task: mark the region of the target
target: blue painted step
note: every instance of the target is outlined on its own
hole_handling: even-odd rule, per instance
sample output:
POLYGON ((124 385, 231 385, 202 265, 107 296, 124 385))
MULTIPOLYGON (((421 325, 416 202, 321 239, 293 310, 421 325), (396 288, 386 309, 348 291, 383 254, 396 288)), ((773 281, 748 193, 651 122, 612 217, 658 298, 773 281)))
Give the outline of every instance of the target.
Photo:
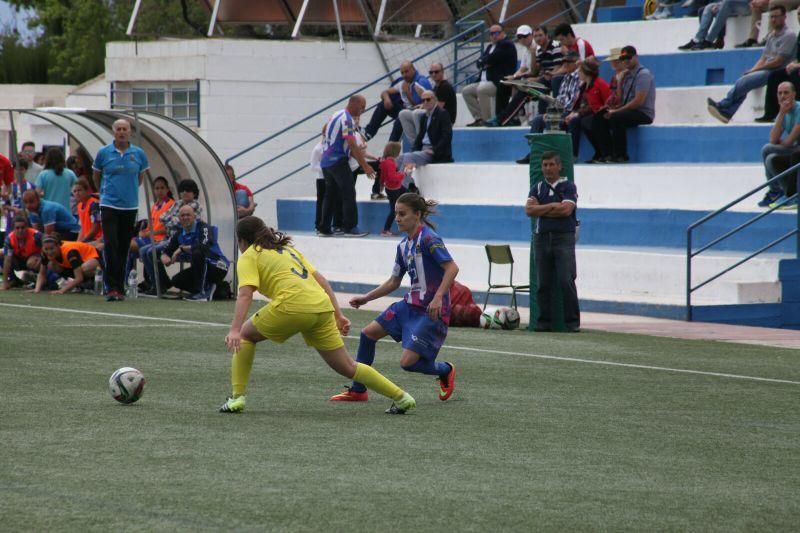
MULTIPOLYGON (((689 52, 681 52, 676 50, 674 54, 646 55, 640 56, 640 64, 650 70, 654 74, 657 88, 672 87, 682 87, 716 85, 732 85, 743 73, 754 65, 762 53, 762 49, 739 49, 735 50, 724 50, 689 52)), ((601 62, 600 75, 605 79, 610 79, 612 72, 609 62, 601 62)), ((694 35, 687 35, 685 40, 689 41, 694 35)))
MULTIPOLYGON (((723 125, 717 126, 647 126, 630 129, 628 133, 628 150, 631 160, 640 163, 700 162, 714 163, 761 162, 760 149, 767 141, 771 125, 723 125)), ((455 130, 452 144, 454 160, 458 162, 507 162, 517 160, 530 150, 524 136, 529 130, 521 128, 460 128, 455 130)), ((585 135, 581 141, 579 161, 589 160, 594 153, 585 135)))
MULTIPOLYGON (((578 215, 581 220, 580 244, 594 246, 618 246, 673 248, 686 249, 686 228, 705 214, 697 211, 654 209, 592 209, 579 207, 578 215)), ((440 215, 433 219, 442 235, 449 239, 528 241, 531 236, 531 225, 523 210, 524 197, 518 206, 463 205, 448 204, 439 206, 440 215)), ((779 213, 764 218, 738 234, 714 247, 713 250, 751 251, 761 247, 796 227, 796 216, 791 213, 779 213)), ((308 199, 278 199, 277 203, 278 225, 282 231, 312 231, 315 215, 315 201, 308 199)), ((751 218, 754 213, 728 212, 720 216, 712 223, 693 235, 695 249, 751 218)), ((388 202, 365 201, 358 204, 360 228, 374 234, 381 232, 389 209, 388 202)), ((794 242, 790 239, 770 250, 774 252, 794 253, 794 242)), ((487 183, 491 183, 491 178, 487 176, 487 183)))
POLYGON ((607 7, 595 9, 595 19, 597 23, 632 21, 641 20, 643 17, 643 10, 641 6, 622 6, 620 7, 607 7))

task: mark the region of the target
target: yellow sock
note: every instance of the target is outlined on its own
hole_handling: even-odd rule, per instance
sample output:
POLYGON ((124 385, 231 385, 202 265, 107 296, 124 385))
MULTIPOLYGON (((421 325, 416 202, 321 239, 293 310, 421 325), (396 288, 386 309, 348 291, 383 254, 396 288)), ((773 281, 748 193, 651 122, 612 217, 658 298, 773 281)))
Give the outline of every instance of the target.
POLYGON ((357 363, 356 370, 353 380, 363 384, 368 388, 382 395, 397 401, 402 398, 404 394, 403 390, 372 367, 361 363, 357 363))
POLYGON ((255 344, 249 341, 241 340, 240 345, 240 349, 233 355, 231 363, 231 375, 232 391, 234 399, 245 394, 254 359, 255 351, 255 344))

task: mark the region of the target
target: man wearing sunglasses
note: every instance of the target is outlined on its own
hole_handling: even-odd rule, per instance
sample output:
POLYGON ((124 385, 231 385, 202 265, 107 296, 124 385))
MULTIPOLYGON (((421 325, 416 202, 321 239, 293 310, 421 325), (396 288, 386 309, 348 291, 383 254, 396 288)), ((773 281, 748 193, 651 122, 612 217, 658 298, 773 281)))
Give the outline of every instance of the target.
MULTIPOLYGON (((429 74, 429 78, 433 85, 433 89, 437 99, 438 105, 446 110, 450 119, 451 124, 455 124, 457 109, 457 102, 455 90, 448 80, 445 77, 444 68, 441 63, 434 63, 430 65, 429 74)), ((426 113, 423 104, 414 109, 405 109, 401 111, 398 117, 402 125, 404 134, 409 143, 413 143, 416 139, 419 129, 420 117, 426 113)))
POLYGON ((466 86, 462 91, 463 98, 474 120, 468 127, 481 126, 505 107, 510 96, 510 88, 500 83, 505 77, 513 74, 517 68, 517 54, 516 47, 512 41, 508 39, 501 25, 495 24, 489 28, 490 43, 477 63, 480 72, 478 81, 466 86), (495 110, 492 109, 491 100, 496 97, 495 110))
POLYGON ((413 145, 412 152, 402 154, 397 160, 398 168, 403 169, 410 164, 411 168, 420 167, 432 163, 447 163, 452 162, 452 126, 447 111, 438 105, 437 99, 433 91, 425 91, 422 95, 422 106, 425 112, 419 119, 418 133, 413 145))
POLYGON ((34 161, 36 154, 35 142, 27 141, 22 144, 23 145, 19 154, 20 159, 25 159, 29 164, 25 177, 26 180, 31 183, 35 183, 39 173, 43 170, 43 166, 34 161))
MULTIPOLYGON (((421 103, 421 95, 423 91, 431 89, 428 79, 419 73, 410 61, 403 61, 400 66, 401 77, 393 82, 391 87, 381 93, 381 102, 375 107, 369 123, 364 129, 365 140, 369 140, 374 137, 386 118, 396 119, 402 109, 411 109, 421 103)), ((400 121, 394 120, 392 126, 389 141, 396 142, 400 140, 402 135, 402 127, 400 121)))

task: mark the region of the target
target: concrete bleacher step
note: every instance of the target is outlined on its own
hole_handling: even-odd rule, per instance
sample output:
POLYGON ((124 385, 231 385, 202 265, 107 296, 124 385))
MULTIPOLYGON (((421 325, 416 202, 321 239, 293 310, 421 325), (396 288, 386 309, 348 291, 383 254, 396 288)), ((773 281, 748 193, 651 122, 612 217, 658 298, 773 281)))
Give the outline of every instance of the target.
MULTIPOLYGON (((715 125, 677 125, 663 126, 655 125, 628 129, 628 152, 632 162, 645 163, 753 163, 761 161, 760 149, 767 140, 771 126, 756 124, 719 124, 715 125)), ((454 128, 452 146, 454 159, 458 162, 505 162, 514 161, 529 151, 525 136, 530 130, 525 127, 508 127, 504 128, 454 128)), ((579 161, 590 159, 594 153, 591 145, 583 137, 580 148, 579 161)))
MULTIPOLYGON (((578 269, 578 286, 581 299, 594 301, 593 309, 598 309, 598 302, 607 302, 610 307, 619 303, 682 306, 685 302, 685 257, 681 250, 618 249, 578 245, 576 250, 578 269)), ((365 291, 389 278, 398 238, 369 237, 357 239, 339 238, 322 238, 306 233, 293 233, 295 243, 322 273, 341 288, 365 291), (357 272, 351 267, 358 263, 357 272)), ((772 256, 757 258, 696 292, 693 298, 696 304, 709 305, 773 302, 779 298, 779 284, 777 280, 777 258, 772 256)), ((488 273, 484 244, 498 241, 465 241, 445 239, 447 247, 460 269, 458 279, 479 294, 486 289, 488 273)), ((694 264, 694 283, 706 279, 736 259, 723 253, 699 258, 694 264)), ((515 262, 515 283, 524 283, 528 280, 530 244, 523 242, 505 241, 511 244, 515 262)), ((494 275, 507 276, 507 270, 497 270, 494 275)))
MULTIPOLYGON (((606 56, 611 48, 631 44, 635 46, 640 54, 646 55, 672 53, 677 51, 678 46, 683 45, 697 33, 699 23, 697 17, 682 17, 655 21, 638 20, 618 22, 573 24, 573 29, 577 35, 590 42, 598 55, 606 56)), ((725 49, 729 50, 748 37, 750 25, 750 15, 729 18, 726 25, 725 49)), ((796 33, 800 27, 795 10, 787 13, 787 26, 796 33)), ((763 13, 762 18, 760 39, 764 39, 768 31, 768 13, 763 13)))
MULTIPOLYGON (((715 85, 713 86, 681 87, 661 87, 657 88, 655 125, 670 126, 690 124, 701 125, 719 125, 719 121, 708 113, 706 100, 710 97, 717 101, 723 98, 731 87, 730 85, 715 85)), ((739 110, 733 118, 732 123, 753 123, 755 118, 763 115, 764 105, 764 88, 750 92, 739 110)), ((474 120, 463 101, 462 95, 458 92, 457 97, 459 111, 455 125, 457 127, 464 127, 474 120)))
MULTIPOLYGON (((764 182, 764 170, 762 164, 688 164, 664 165, 642 164, 612 165, 592 165, 580 164, 575 166, 575 176, 579 191, 579 208, 637 209, 673 209, 678 205, 685 210, 710 212, 726 204, 735 196, 747 192, 764 182), (680 194, 678 198, 673 191, 691 191, 691 194, 680 194)), ((530 189, 529 166, 512 163, 454 163, 430 165, 415 170, 415 182, 426 197, 454 204, 507 205, 522 205, 530 189)), ((735 207, 733 211, 760 212, 757 202, 762 197, 758 193, 735 207)), ((370 197, 372 181, 359 177, 356 184, 357 198, 366 199, 370 197)))
MULTIPOLYGON (((619 208, 593 208, 579 207, 578 216, 581 221, 581 244, 592 246, 686 248, 686 228, 705 215, 706 211, 692 211, 677 209, 619 208)), ((453 204, 445 201, 438 206, 439 216, 434 220, 443 235, 451 239, 491 240, 502 234, 505 239, 516 241, 529 240, 531 232, 531 220, 525 216, 521 201, 508 205, 453 204)), ((783 212, 763 218, 743 231, 718 244, 713 249, 742 252, 757 249, 796 227, 796 213, 783 212)), ((312 230, 315 213, 315 198, 295 198, 277 200, 277 219, 281 230, 292 232, 312 230)), ((753 218, 753 212, 726 212, 695 232, 693 238, 695 249, 753 218)), ((358 201, 359 227, 374 234, 380 233, 389 212, 388 201, 358 201)), ((792 253, 794 244, 788 240, 774 247, 773 252, 792 253)))

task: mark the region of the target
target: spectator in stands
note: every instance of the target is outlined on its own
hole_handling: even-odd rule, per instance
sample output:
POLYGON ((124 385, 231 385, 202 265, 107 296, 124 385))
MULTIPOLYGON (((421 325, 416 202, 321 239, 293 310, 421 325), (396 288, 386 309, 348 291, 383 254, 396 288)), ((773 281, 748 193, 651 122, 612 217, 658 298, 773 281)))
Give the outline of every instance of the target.
POLYGON ((452 153, 452 125, 446 110, 438 106, 434 91, 425 91, 422 96, 423 108, 426 112, 420 119, 418 134, 412 147, 412 152, 402 154, 397 160, 397 166, 401 169, 420 167, 432 163, 446 163, 453 162, 452 153))
MULTIPOLYGON (((532 60, 529 73, 520 76, 515 79, 531 78, 529 80, 545 85, 548 89, 559 88, 563 76, 561 72, 562 54, 560 42, 550 39, 545 26, 541 26, 534 29, 533 34, 533 39, 536 45, 536 52, 532 60)), ((517 91, 505 109, 494 119, 486 125, 495 126, 517 125, 514 119, 527 101, 532 98, 524 91, 517 91)), ((546 111, 547 103, 540 100, 538 104, 538 112, 543 115, 546 111)))
POLYGON ((167 239, 179 230, 181 226, 179 215, 179 209, 185 205, 189 205, 193 208, 197 219, 203 220, 203 209, 198 200, 199 196, 199 188, 196 182, 191 179, 184 179, 179 182, 177 187, 178 195, 178 199, 165 211, 160 215, 159 219, 166 229, 166 233, 167 239))
POLYGON ((61 241, 57 235, 47 235, 42 238, 42 253, 43 257, 34 291, 37 293, 44 289, 48 278, 47 274, 48 270, 61 276, 66 281, 58 289, 51 291, 51 294, 64 294, 85 284, 91 284, 96 270, 101 267, 100 257, 96 248, 90 244, 81 242, 61 241))
MULTIPOLYGON (((364 157, 371 165, 377 164, 379 157, 373 155, 368 152, 368 144, 364 134, 360 126, 360 117, 354 117, 354 124, 353 135, 357 145, 360 149, 364 157)), ((352 174, 354 186, 357 182, 357 176, 363 173, 358 160, 351 154, 348 163, 352 174)), ((385 195, 381 193, 381 183, 379 179, 373 179, 371 194, 371 200, 385 199, 385 195)), ((376 173, 373 178, 378 175, 376 173)))
POLYGON ((71 170, 67 169, 63 152, 60 147, 52 147, 47 150, 44 170, 40 172, 37 178, 36 185, 37 190, 43 199, 56 202, 73 212, 71 194, 72 188, 75 183, 77 178, 71 170))
POLYGON ((596 139, 594 133, 595 130, 594 125, 595 120, 602 120, 606 109, 617 109, 621 107, 622 95, 621 93, 622 83, 628 72, 627 67, 620 59, 622 48, 612 48, 608 57, 603 61, 609 61, 613 71, 612 75, 608 84, 609 88, 609 94, 604 107, 594 113, 590 121, 588 120, 582 124, 584 133, 592 145, 595 152, 592 158, 586 161, 587 164, 606 163, 611 157, 611 153, 604 153, 603 150, 610 150, 608 143, 596 139))
MULTIPOLYGON (((167 179, 163 176, 158 176, 153 182, 154 202, 150 209, 150 216, 140 231, 138 236, 135 240, 139 258, 142 262, 144 269, 144 280, 139 287, 143 294, 150 296, 157 295, 154 266, 158 267, 160 279, 160 286, 162 290, 167 288, 169 280, 163 265, 159 260, 161 253, 169 241, 170 231, 166 225, 167 217, 161 216, 168 213, 175 204, 167 179), (153 226, 151 231, 150 226, 151 219, 153 226), (155 255, 156 265, 153 264, 155 255)), ((192 198, 181 205, 190 205, 195 212, 196 219, 201 217, 197 214, 203 210, 196 201, 193 192, 184 192, 181 196, 192 198)))
MULTIPOLYGON (((381 101, 375 108, 369 122, 364 131, 366 141, 374 137, 384 120, 388 117, 396 119, 402 109, 410 109, 421 103, 421 92, 432 88, 427 78, 419 74, 413 64, 409 61, 403 61, 400 66, 401 78, 395 80, 389 88, 381 93, 381 101)), ((390 141, 399 141, 402 134, 402 126, 399 121, 394 120, 392 132, 389 137, 390 141)))
MULTIPOLYGON (((750 6, 751 18, 750 32, 747 39, 743 42, 736 45, 736 48, 745 48, 762 46, 766 43, 758 41, 761 25, 762 14, 767 11, 775 4, 781 4, 789 11, 796 10, 800 5, 800 0, 750 0, 749 5, 750 6)), ((778 87, 776 83, 775 89, 778 87)))
POLYGON ((552 312, 554 291, 560 289, 563 300, 564 321, 568 332, 578 332, 580 325, 580 315, 577 291, 575 283, 576 271, 575 249, 577 222, 576 212, 577 202, 577 190, 574 183, 561 176, 562 165, 559 155, 555 152, 549 151, 542 154, 541 166, 544 179, 532 187, 525 205, 525 212, 528 217, 536 217, 534 236, 534 255, 536 263, 538 289, 535 293, 540 316, 531 318, 535 323, 535 331, 551 331, 554 320, 552 312), (554 283, 557 278, 560 286, 554 288, 554 283))
POLYGON ((324 148, 320 164, 325 178, 326 192, 323 207, 323 218, 319 232, 320 237, 332 237, 331 223, 335 209, 334 201, 337 192, 342 203, 343 213, 343 236, 352 237, 363 237, 369 234, 358 227, 358 213, 355 195, 355 185, 348 161, 352 153, 367 176, 374 176, 374 171, 365 158, 354 137, 354 117, 360 117, 366 106, 365 98, 361 95, 354 95, 349 98, 346 108, 333 114, 326 126, 324 148))
MULTIPOLYGON (((576 36, 571 26, 565 22, 557 26, 554 31, 554 38, 559 41, 561 46, 565 46, 567 50, 577 53, 580 61, 594 61, 595 53, 590 43, 582 38, 576 36)), ((557 88, 553 87, 554 92, 557 92, 557 88)))
POLYGON ((676 0, 659 0, 656 2, 657 6, 653 13, 645 17, 646 20, 660 20, 672 17, 672 9, 674 5, 679 2, 676 0))
POLYGON ((3 280, 2 289, 7 290, 15 286, 21 286, 25 281, 17 278, 15 271, 25 271, 33 273, 38 272, 41 262, 42 234, 29 226, 27 218, 22 215, 16 215, 13 220, 12 231, 5 237, 3 259, 3 280))
POLYGON ((389 203, 389 212, 385 221, 384 227, 381 233, 381 237, 393 237, 395 234, 390 231, 395 218, 395 208, 396 200, 403 194, 408 192, 404 184, 407 179, 407 174, 398 167, 397 160, 401 152, 402 147, 400 143, 390 142, 385 145, 383 156, 380 161, 380 177, 384 184, 389 203))
POLYGON ((770 8, 770 26, 772 30, 768 37, 763 53, 757 62, 737 80, 734 86, 721 101, 717 102, 710 98, 707 99, 707 107, 710 114, 724 123, 728 123, 741 105, 750 91, 765 86, 771 73, 776 70, 785 68, 791 59, 796 53, 796 35, 786 27, 786 8, 782 5, 776 5, 770 8))
POLYGON ((21 151, 19 155, 19 159, 25 159, 29 165, 25 177, 28 182, 35 184, 39 173, 43 170, 42 166, 38 164, 35 160, 37 153, 35 147, 35 143, 31 141, 27 141, 22 144, 21 151))
POLYGON ((235 198, 237 207, 237 214, 239 218, 252 215, 255 209, 256 205, 252 191, 246 186, 238 182, 236 179, 235 171, 231 165, 226 164, 224 168, 229 179, 234 189, 235 198))
POLYGON ((591 130, 595 115, 606 112, 606 104, 610 96, 610 88, 607 82, 599 77, 599 69, 595 63, 583 62, 578 69, 581 81, 581 93, 573 111, 565 117, 566 130, 572 134, 573 154, 576 161, 579 153, 581 131, 587 132, 587 137, 591 135, 591 130))
POLYGON ((104 281, 107 291, 106 301, 120 301, 124 299, 125 271, 131 241, 135 234, 135 226, 138 207, 138 188, 142 183, 149 166, 147 156, 141 148, 130 143, 131 125, 126 119, 117 119, 112 126, 114 141, 99 150, 93 164, 93 179, 100 192, 101 218, 104 241, 104 281))
MULTIPOLYGON (((581 81, 578 69, 578 56, 576 52, 571 51, 564 54, 562 70, 565 74, 564 79, 560 86, 556 99, 563 109, 562 114, 561 129, 567 129, 567 123, 563 120, 574 110, 579 98, 581 91, 581 81)), ((545 129, 545 115, 539 114, 533 119, 529 133, 542 133, 545 129)), ((518 164, 530 164, 530 154, 526 154, 525 156, 517 160, 518 164)), ((580 127, 579 120, 572 127, 580 127)), ((580 136, 580 130, 578 129, 577 135, 580 136)))
MULTIPOLYGON (((777 97, 779 84, 785 81, 791 81, 796 91, 800 90, 800 35, 799 33, 795 48, 796 50, 795 59, 789 63, 783 68, 778 68, 772 71, 768 78, 765 94, 764 115, 755 119, 756 122, 769 123, 773 123, 777 115, 779 106, 777 97)), ((798 11, 798 19, 800 19, 800 11, 798 11)))
POLYGON ((100 211, 99 202, 97 198, 91 194, 91 189, 89 185, 89 181, 85 178, 78 178, 73 188, 73 195, 75 199, 77 216, 80 227, 78 238, 78 242, 88 242, 102 249, 102 231, 100 219, 100 211))
POLYGON ((695 36, 687 43, 677 48, 683 51, 692 51, 723 48, 724 44, 723 38, 727 19, 732 16, 738 16, 750 13, 750 0, 721 0, 707 5, 700 11, 700 19, 699 28, 695 36))
MULTIPOLYGON (((535 63, 534 57, 536 52, 537 46, 534 35, 533 29, 527 25, 522 25, 517 30, 516 36, 517 40, 523 48, 523 54, 516 72, 505 77, 505 80, 518 80, 533 77, 532 69, 535 63)), ((512 96, 508 104, 497 115, 486 122, 485 125, 490 127, 505 126, 517 126, 521 124, 517 117, 525 104, 529 99, 526 92, 512 88, 512 96)))
POLYGON ((180 208, 179 215, 181 223, 181 229, 172 236, 163 251, 161 257, 162 263, 167 266, 179 261, 184 253, 190 261, 190 267, 181 271, 172 278, 172 285, 192 294, 185 299, 192 301, 208 301, 212 299, 217 284, 223 280, 227 274, 230 263, 219 247, 209 226, 196 218, 195 212, 188 204, 180 208))
POLYGON ((76 239, 80 230, 80 226, 77 220, 68 210, 58 203, 41 199, 36 191, 32 190, 27 190, 22 196, 23 205, 28 212, 29 221, 32 227, 48 235, 50 235, 57 232, 63 238, 71 241, 76 239))
MULTIPOLYGON (((446 110, 450 118, 451 124, 455 124, 457 109, 457 103, 456 92, 450 83, 444 76, 444 69, 441 63, 432 63, 429 72, 430 79, 434 85, 433 89, 438 101, 438 105, 446 110)), ((399 115, 399 119, 402 125, 404 134, 409 143, 413 143, 417 136, 420 118, 426 112, 420 104, 417 108, 402 110, 399 115)))
POLYGON ((651 124, 655 117, 655 106, 656 90, 654 78, 650 71, 639 63, 636 49, 630 45, 622 48, 619 59, 625 70, 619 89, 619 107, 609 108, 603 113, 596 113, 592 121, 591 135, 596 145, 596 150, 601 154, 610 154, 606 162, 623 163, 630 161, 627 149, 627 129, 641 125, 651 124))
POLYGON ((505 77, 513 74, 517 68, 517 54, 516 47, 512 41, 508 39, 501 25, 495 24, 489 28, 490 43, 476 64, 480 70, 478 81, 463 88, 462 95, 467 106, 474 120, 468 127, 481 126, 506 106, 510 91, 508 87, 500 83, 505 77), (496 97, 497 101, 493 113, 491 100, 496 97))
MULTIPOLYGON (((795 101, 796 93, 793 83, 783 82, 778 87, 779 114, 770 132, 769 143, 762 147, 762 157, 765 168, 767 181, 787 168, 789 157, 800 151, 798 144, 800 140, 800 102, 795 101), (777 166, 775 162, 780 159, 777 166)), ((757 204, 762 207, 767 207, 781 199, 785 191, 781 183, 771 182, 764 198, 757 204)))

